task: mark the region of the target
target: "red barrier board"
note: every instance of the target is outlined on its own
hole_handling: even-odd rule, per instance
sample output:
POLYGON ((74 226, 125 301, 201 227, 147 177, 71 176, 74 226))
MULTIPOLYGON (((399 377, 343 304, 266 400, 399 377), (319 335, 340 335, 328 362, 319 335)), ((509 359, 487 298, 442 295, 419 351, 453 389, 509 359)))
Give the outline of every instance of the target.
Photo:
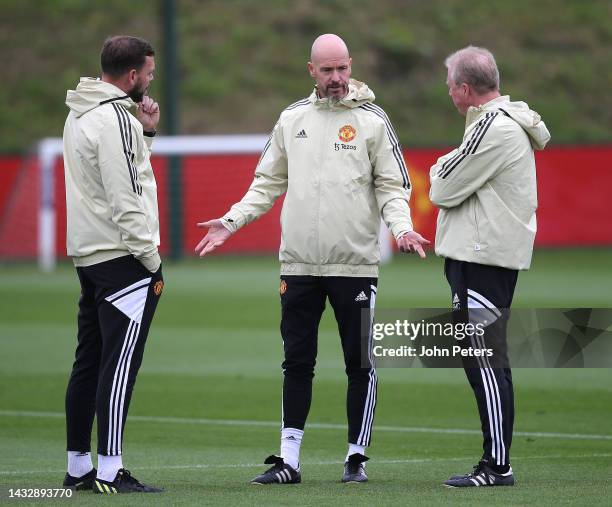
POLYGON ((0 159, 0 218, 2 215, 10 197, 10 193, 15 183, 15 181, 20 171, 21 167, 24 162, 22 158, 17 156, 10 157, 5 157, 0 159))
POLYGON ((535 244, 555 246, 578 245, 612 245, 612 214, 610 210, 610 194, 612 187, 612 146, 602 147, 556 147, 536 153, 538 185, 538 232, 535 244))
MULTIPOLYGON (((612 245, 612 221, 606 205, 608 189, 612 187, 612 146, 594 147, 553 147, 536 154, 538 185, 538 232, 535 243, 540 246, 612 245)), ((257 156, 218 156, 214 157, 192 157, 184 162, 185 190, 183 224, 185 252, 191 252, 203 234, 195 227, 196 222, 221 216, 231 205, 242 197, 251 183, 257 156)), ((434 162, 450 149, 405 150, 405 158, 408 166, 413 189, 410 204, 415 229, 431 240, 435 237, 437 210, 429 200, 429 169, 434 162)), ((280 235, 280 204, 276 204, 266 215, 242 230, 224 246, 222 252, 275 251, 278 247, 280 235)))
MULTIPOLYGON (((587 146, 583 147, 552 147, 536 154, 538 183, 538 231, 535 244, 544 246, 612 245, 612 222, 607 203, 612 181, 612 146, 587 146)), ((196 227, 197 222, 221 216, 231 205, 242 197, 250 185, 259 154, 246 155, 190 156, 181 159, 183 251, 185 255, 190 255, 204 232, 196 227)), ((37 211, 39 199, 39 173, 34 160, 16 157, 0 157, 0 258, 34 258, 37 252, 37 211)), ((417 149, 404 151, 413 188, 410 203, 415 229, 431 240, 435 237, 436 210, 429 200, 429 168, 447 149, 417 149)), ((277 251, 280 240, 280 223, 282 196, 268 213, 242 230, 225 245, 219 253, 269 253, 277 251)), ((157 180, 163 254, 168 252, 169 223, 167 161, 166 157, 154 157, 152 163, 157 180)), ((55 185, 57 256, 65 256, 65 205, 63 167, 59 159, 55 167, 55 185)))

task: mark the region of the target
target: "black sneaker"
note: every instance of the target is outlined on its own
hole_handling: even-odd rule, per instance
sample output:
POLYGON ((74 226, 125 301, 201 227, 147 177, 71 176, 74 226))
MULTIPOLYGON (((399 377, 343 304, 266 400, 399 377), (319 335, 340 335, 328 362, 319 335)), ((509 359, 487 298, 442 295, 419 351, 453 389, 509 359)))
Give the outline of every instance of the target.
POLYGON ((150 486, 140 483, 137 479, 133 477, 129 471, 125 469, 120 469, 112 482, 105 481, 96 477, 93 486, 94 493, 103 494, 134 493, 156 493, 163 492, 163 489, 150 486))
POLYGON ((502 474, 498 473, 491 469, 485 461, 480 461, 474 468, 471 473, 463 475, 454 475, 444 482, 444 485, 448 487, 469 487, 492 486, 513 486, 515 483, 511 466, 507 472, 502 474))
POLYGON ((344 466, 344 473, 342 479, 342 483, 355 483, 366 482, 368 478, 365 472, 365 462, 369 460, 369 458, 359 453, 350 455, 344 466))
POLYGON ((72 488, 79 491, 82 490, 91 490, 93 486, 93 483, 97 473, 96 469, 92 467, 92 470, 86 474, 80 477, 75 477, 67 473, 66 474, 63 483, 63 487, 72 488))
POLYGON ((271 454, 264 462, 264 464, 270 464, 274 465, 271 467, 262 474, 254 478, 251 482, 251 484, 265 485, 266 484, 296 484, 301 482, 301 476, 300 472, 289 465, 284 463, 283 458, 271 454))

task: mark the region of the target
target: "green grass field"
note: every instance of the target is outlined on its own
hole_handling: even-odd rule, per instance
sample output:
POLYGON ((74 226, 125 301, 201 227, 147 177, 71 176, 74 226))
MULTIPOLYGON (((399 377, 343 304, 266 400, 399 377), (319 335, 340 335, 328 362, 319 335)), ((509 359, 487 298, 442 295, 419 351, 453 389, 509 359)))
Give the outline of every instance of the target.
MULTIPOLYGON (((313 404, 302 448, 302 485, 259 487, 248 484, 267 455, 278 451, 282 348, 279 334, 278 265, 274 258, 213 258, 164 266, 166 286, 150 335, 125 431, 124 464, 141 480, 167 488, 163 495, 133 495, 111 499, 81 492, 69 500, 44 500, 38 504, 173 505, 417 505, 565 504, 610 505, 612 474, 612 371, 604 369, 546 370, 515 369, 516 421, 512 451, 517 487, 449 490, 440 485, 452 473, 467 472, 481 455, 479 425, 474 398, 461 370, 409 369, 380 369, 378 406, 368 469, 370 482, 363 485, 344 485, 339 482, 346 446, 344 402, 346 382, 341 361, 340 346, 331 312, 326 312, 321 327, 313 404)), ((26 506, 25 500, 7 500, 8 488, 59 487, 65 471, 63 399, 74 351, 78 284, 72 267, 64 264, 52 275, 42 275, 31 265, 0 266, 0 501, 26 506)), ((610 307, 612 302, 612 250, 537 251, 532 271, 520 275, 515 300, 515 307, 610 307)), ((439 258, 423 262, 406 255, 381 269, 377 308, 448 306, 450 299, 439 258)))

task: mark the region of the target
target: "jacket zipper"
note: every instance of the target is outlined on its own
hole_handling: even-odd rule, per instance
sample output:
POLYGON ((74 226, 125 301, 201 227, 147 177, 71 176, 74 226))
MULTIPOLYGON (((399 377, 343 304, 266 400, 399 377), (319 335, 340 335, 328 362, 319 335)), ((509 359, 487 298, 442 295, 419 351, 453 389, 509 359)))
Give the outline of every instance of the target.
POLYGON ((474 202, 474 220, 476 232, 476 242, 474 246, 474 250, 478 252, 479 251, 481 250, 480 240, 478 222, 476 207, 477 202, 474 202))
MULTIPOLYGON (((316 233, 317 257, 317 269, 318 277, 322 275, 321 271, 322 265, 320 238, 320 213, 321 199, 323 172, 323 151, 324 142, 319 144, 318 163, 319 171, 317 175, 316 186, 317 193, 316 222, 315 235, 316 233)), ((327 139, 327 133, 329 129, 329 123, 331 115, 326 110, 322 113, 326 115, 325 123, 325 127, 323 131, 323 140, 327 139)))

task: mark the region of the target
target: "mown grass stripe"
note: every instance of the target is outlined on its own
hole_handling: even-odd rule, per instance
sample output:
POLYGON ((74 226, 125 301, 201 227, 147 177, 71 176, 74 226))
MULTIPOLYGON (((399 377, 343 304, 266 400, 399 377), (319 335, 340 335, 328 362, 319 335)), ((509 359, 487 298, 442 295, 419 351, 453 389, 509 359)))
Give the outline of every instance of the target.
MULTIPOLYGON (((281 427, 277 421, 242 420, 191 418, 152 416, 128 416, 129 421, 142 422, 150 422, 170 424, 190 424, 201 425, 234 426, 281 427)), ((454 434, 481 435, 480 430, 451 428, 414 427, 375 425, 373 431, 444 434, 454 434)), ((513 436, 568 439, 601 440, 612 440, 612 435, 548 432, 537 432, 515 431, 513 436)), ((64 418, 65 414, 61 412, 18 411, 0 410, 0 416, 11 417, 54 418, 64 418)), ((346 430, 346 424, 320 423, 307 423, 308 429, 321 429, 346 430)))

